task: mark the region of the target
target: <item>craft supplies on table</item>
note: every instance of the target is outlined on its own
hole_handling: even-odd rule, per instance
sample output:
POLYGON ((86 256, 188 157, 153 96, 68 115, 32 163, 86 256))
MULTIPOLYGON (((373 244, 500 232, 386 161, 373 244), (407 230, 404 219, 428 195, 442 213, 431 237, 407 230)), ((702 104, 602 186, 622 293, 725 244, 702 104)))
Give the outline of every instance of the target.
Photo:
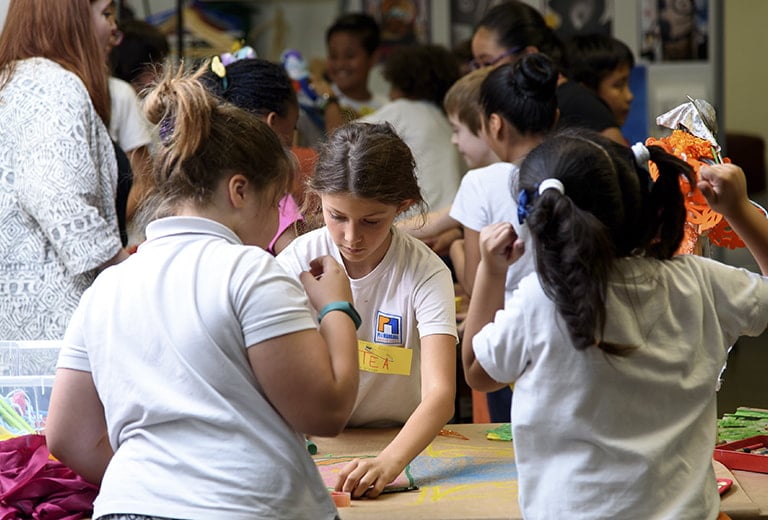
POLYGON ((768 435, 768 410, 760 408, 744 407, 738 407, 734 413, 725 413, 722 418, 718 420, 718 440, 721 442, 731 442, 758 435, 768 435))
POLYGON ((730 469, 743 470, 764 473, 768 473, 768 435, 760 435, 720 445, 715 448, 714 454, 714 458, 730 469))

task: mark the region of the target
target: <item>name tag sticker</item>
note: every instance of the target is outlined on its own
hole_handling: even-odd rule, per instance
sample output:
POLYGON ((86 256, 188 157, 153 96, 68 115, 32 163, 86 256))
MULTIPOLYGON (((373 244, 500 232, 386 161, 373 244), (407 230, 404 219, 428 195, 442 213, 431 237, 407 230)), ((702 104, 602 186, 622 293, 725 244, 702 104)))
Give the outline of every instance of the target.
POLYGON ((360 340, 358 342, 359 366, 360 370, 376 373, 400 375, 410 375, 411 371, 413 350, 397 346, 390 346, 371 343, 360 340))

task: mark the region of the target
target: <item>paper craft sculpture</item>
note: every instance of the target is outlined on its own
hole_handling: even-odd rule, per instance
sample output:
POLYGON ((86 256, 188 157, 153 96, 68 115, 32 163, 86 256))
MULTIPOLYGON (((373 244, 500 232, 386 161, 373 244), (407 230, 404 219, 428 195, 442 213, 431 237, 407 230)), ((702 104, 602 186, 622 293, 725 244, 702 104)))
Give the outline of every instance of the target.
MULTIPOLYGON (((645 145, 658 145, 670 153, 684 160, 693 168, 694 175, 692 186, 685 177, 680 176, 680 188, 685 197, 687 213, 684 237, 677 254, 702 254, 704 237, 714 245, 734 249, 745 245, 730 227, 722 215, 711 209, 703 195, 695 186, 701 164, 729 163, 730 159, 720 155, 720 147, 715 137, 717 126, 715 111, 711 104, 702 99, 693 99, 689 97, 689 101, 657 117, 656 121, 658 125, 673 130, 670 136, 659 138, 648 138, 645 145)), ((654 182, 658 176, 658 170, 652 162, 648 167, 654 182)))

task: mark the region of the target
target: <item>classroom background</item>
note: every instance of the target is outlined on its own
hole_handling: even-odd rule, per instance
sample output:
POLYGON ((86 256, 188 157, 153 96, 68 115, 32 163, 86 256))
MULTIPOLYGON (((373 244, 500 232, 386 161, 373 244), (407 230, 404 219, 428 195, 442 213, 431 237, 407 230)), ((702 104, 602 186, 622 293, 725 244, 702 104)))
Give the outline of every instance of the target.
MULTIPOLYGON (((665 0, 525 0, 567 31, 604 30, 628 44, 639 63, 633 76, 635 99, 624 133, 634 142, 648 136, 660 136, 662 131, 655 125, 655 117, 691 97, 708 99, 718 112, 718 139, 726 154, 747 170, 752 199, 767 207, 765 142, 768 138, 768 105, 762 92, 768 81, 768 70, 762 66, 768 38, 761 25, 768 16, 768 3, 764 0, 690 0, 698 15, 691 21, 704 40, 699 54, 679 57, 665 52, 653 23, 671 22, 664 10, 665 0), (568 19, 569 8, 581 7, 580 15, 568 19)), ((379 15, 392 46, 413 41, 438 43, 451 47, 470 35, 474 16, 478 17, 497 0, 419 0, 396 2, 377 0, 196 0, 115 0, 133 10, 137 18, 144 18, 164 29, 177 57, 177 41, 181 39, 184 56, 226 53, 229 42, 245 39, 264 58, 278 61, 284 49, 298 49, 312 66, 319 66, 325 58, 324 31, 341 11, 365 10, 379 15), (394 5, 401 17, 387 18, 385 5, 394 5), (212 13, 216 26, 202 15, 212 13), (410 15, 405 28, 401 14, 410 15)), ((718 400, 718 415, 735 410, 738 405, 768 408, 768 394, 761 371, 768 365, 768 333, 759 337, 741 339, 731 353, 718 400)), ((711 256, 731 264, 759 271, 747 251, 713 250, 711 256)), ((387 95, 388 85, 375 69, 370 84, 375 92, 387 95)), ((4 22, 9 0, 0 0, 0 23, 4 22)))

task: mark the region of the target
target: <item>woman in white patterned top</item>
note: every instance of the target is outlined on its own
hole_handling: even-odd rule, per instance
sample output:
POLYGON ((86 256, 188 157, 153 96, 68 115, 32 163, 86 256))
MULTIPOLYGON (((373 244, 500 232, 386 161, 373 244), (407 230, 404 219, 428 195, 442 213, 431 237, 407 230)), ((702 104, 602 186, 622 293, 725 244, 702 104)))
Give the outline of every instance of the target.
POLYGON ((104 122, 109 120, 109 102, 105 53, 96 39, 97 23, 92 14, 92 4, 102 4, 105 12, 112 5, 110 0, 60 0, 52 3, 45 0, 11 0, 0 40, 0 241, 0 338, 26 340, 61 338, 81 295, 101 269, 123 259, 127 254, 121 247, 115 208, 116 170, 114 151, 104 122))

